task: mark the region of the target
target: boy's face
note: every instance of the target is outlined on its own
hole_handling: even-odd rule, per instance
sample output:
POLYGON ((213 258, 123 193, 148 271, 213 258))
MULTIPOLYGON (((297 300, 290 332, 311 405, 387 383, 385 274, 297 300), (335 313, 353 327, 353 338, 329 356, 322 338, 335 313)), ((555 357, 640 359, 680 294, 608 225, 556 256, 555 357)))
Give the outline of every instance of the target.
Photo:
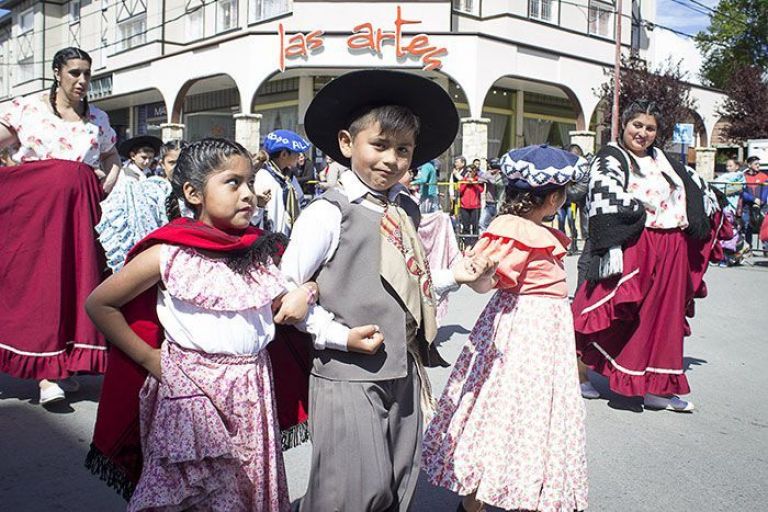
POLYGON ((136 151, 130 153, 130 159, 139 169, 144 170, 149 166, 153 159, 155 155, 153 150, 149 148, 141 148, 136 151))
POLYGON ((386 191, 396 184, 409 169, 415 147, 415 135, 411 132, 402 132, 390 134, 381 134, 379 122, 375 122, 361 131, 353 138, 349 132, 345 130, 340 131, 338 137, 340 148, 345 157, 350 159, 352 169, 363 182, 370 188, 377 191, 386 191))

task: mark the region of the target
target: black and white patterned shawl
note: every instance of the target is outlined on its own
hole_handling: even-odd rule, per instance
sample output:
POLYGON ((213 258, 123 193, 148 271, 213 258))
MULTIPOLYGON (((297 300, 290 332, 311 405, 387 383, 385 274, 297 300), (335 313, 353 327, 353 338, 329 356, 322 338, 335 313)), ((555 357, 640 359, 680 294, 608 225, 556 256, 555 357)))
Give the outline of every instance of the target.
MULTIPOLYGON (((640 235, 645 225, 646 216, 644 206, 627 191, 630 173, 637 172, 638 164, 631 155, 614 143, 602 147, 591 163, 589 187, 587 197, 588 201, 590 249, 587 279, 592 282, 621 274, 623 269, 621 249, 640 235)), ((673 158, 667 158, 673 168, 683 181, 686 194, 686 205, 689 227, 685 230, 686 234, 698 239, 705 239, 709 234, 710 229, 708 215, 705 211, 705 193, 708 189, 706 182, 673 158)), ((651 151, 662 151, 655 148, 651 151)))

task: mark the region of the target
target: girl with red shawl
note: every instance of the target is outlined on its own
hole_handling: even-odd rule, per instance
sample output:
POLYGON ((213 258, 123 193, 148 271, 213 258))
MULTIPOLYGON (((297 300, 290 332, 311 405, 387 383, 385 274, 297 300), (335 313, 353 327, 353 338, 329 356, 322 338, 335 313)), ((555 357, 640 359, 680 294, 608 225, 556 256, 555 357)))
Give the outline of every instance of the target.
MULTIPOLYGON (((252 510, 282 512, 290 508, 281 450, 285 443, 278 426, 281 406, 291 405, 277 389, 279 379, 303 382, 305 396, 307 382, 267 348, 276 336, 276 322, 288 323, 303 320, 318 291, 311 283, 291 288, 275 265, 287 241, 282 234, 266 233, 249 225, 255 208, 254 174, 249 153, 239 144, 221 139, 204 139, 182 148, 171 179, 170 217, 178 217, 177 198, 182 198, 196 219, 179 218, 149 234, 129 252, 126 265, 94 290, 85 307, 96 325, 113 344, 99 407, 93 443, 85 465, 130 498, 128 510, 252 510)), ((374 326, 350 332, 351 346, 374 336, 374 326)))
POLYGON ((91 57, 78 48, 65 48, 55 53, 52 64, 54 80, 50 91, 16 99, 0 106, 0 147, 18 147, 11 157, 21 165, 0 169, 0 188, 4 196, 0 204, 0 276, 0 371, 19 378, 34 379, 39 382, 41 405, 65 399, 65 391, 76 391, 77 382, 68 378, 77 372, 103 373, 107 357, 105 340, 87 317, 83 306, 87 296, 100 282, 104 263, 95 239, 94 227, 100 219, 99 201, 114 183, 120 163, 115 147, 116 136, 104 111, 88 105, 87 94, 91 77, 91 57))

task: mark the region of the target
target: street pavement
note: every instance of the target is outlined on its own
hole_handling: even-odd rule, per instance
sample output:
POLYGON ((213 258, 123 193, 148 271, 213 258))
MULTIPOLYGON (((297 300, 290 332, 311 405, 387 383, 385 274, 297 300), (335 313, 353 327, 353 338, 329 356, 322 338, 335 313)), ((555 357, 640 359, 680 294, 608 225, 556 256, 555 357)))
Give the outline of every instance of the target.
MULTIPOLYGON (((723 510, 768 511, 768 403, 764 397, 768 384, 768 260, 756 258, 754 267, 708 269, 709 298, 697 303, 697 315, 692 321, 693 334, 686 342, 685 363, 697 410, 690 415, 661 411, 644 411, 639 400, 624 398, 608 393, 604 379, 592 374, 593 381, 605 398, 586 402, 591 511, 691 511, 714 512, 723 510)), ((70 401, 48 412, 37 404, 37 387, 32 381, 19 381, 0 374, 0 511, 15 512, 93 511, 104 512, 124 510, 125 502, 82 467, 89 444, 99 396, 100 377, 81 377, 82 388, 70 401)), ((463 289, 452 296, 449 313, 438 335, 442 355, 453 363, 488 297, 463 289)), ((459 498, 450 492, 430 486, 421 474, 412 512, 454 511, 459 498)), ((310 445, 289 450, 285 455, 291 498, 301 497, 307 484, 310 445)), ((429 370, 435 392, 439 393, 448 378, 450 369, 429 370)), ((569 275, 575 276, 575 258, 568 258, 569 275)))

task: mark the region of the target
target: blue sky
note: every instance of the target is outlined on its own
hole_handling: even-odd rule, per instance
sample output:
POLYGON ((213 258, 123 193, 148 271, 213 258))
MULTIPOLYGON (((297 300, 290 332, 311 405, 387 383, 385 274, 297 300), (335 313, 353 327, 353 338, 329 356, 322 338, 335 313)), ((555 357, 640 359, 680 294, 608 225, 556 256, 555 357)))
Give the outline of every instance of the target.
MULTIPOLYGON (((657 23, 689 34, 694 34, 701 30, 706 30, 709 24, 708 15, 701 13, 706 11, 706 9, 688 0, 657 0, 657 23)), ((700 3, 713 8, 717 6, 719 0, 696 0, 700 3)))

